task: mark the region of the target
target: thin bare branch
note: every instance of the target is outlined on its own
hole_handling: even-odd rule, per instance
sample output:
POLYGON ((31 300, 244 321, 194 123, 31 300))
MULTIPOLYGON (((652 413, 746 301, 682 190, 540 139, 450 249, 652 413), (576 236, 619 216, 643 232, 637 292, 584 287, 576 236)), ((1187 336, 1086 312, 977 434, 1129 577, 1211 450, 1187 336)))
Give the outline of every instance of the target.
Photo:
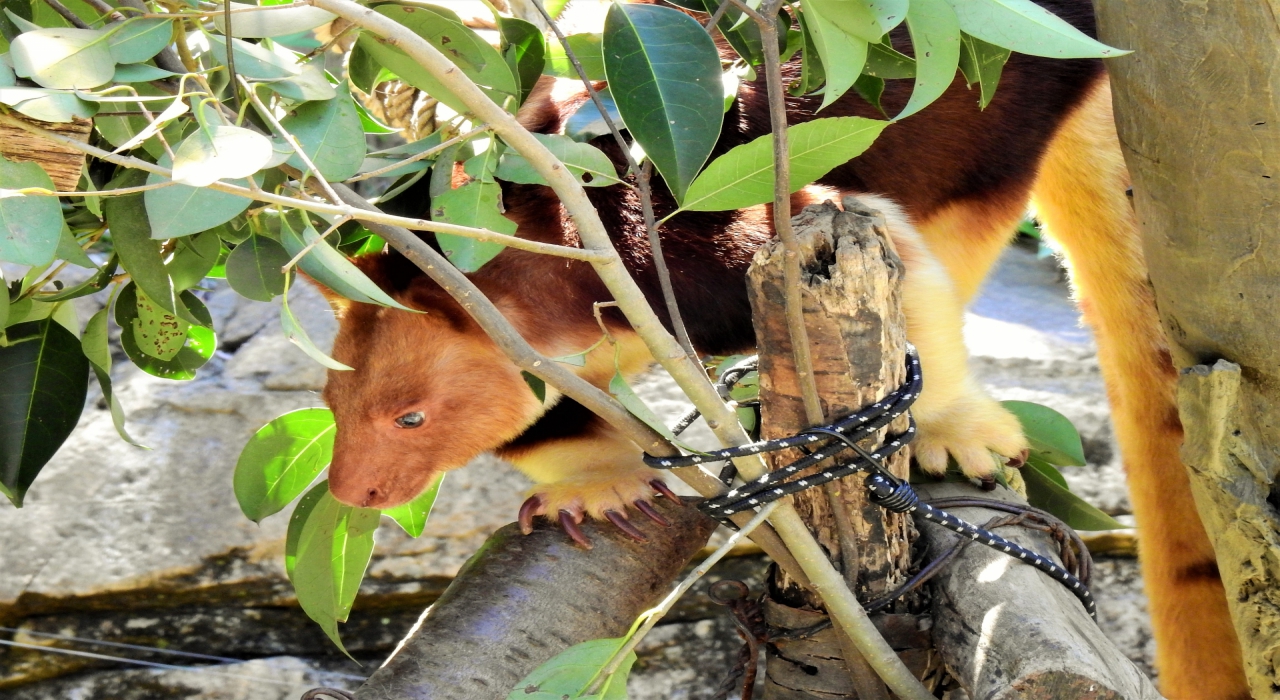
POLYGON ((81 19, 72 11, 57 0, 45 0, 46 4, 75 27, 82 29, 89 29, 90 25, 85 22, 81 19))
POLYGON ((114 7, 102 0, 82 0, 87 4, 91 6, 105 17, 112 21, 118 21, 124 18, 114 7))
POLYGON ((273 129, 293 147, 295 153, 308 169, 303 178, 311 177, 320 183, 322 189, 332 202, 340 201, 339 197, 314 163, 311 157, 307 154, 298 140, 293 134, 286 130, 268 107, 260 99, 256 93, 255 87, 262 84, 251 84, 242 77, 238 77, 239 82, 245 90, 251 103, 262 117, 271 125, 273 129))
POLYGON ((405 159, 388 165, 378 169, 349 178, 345 182, 349 183, 361 181, 377 177, 412 163, 432 157, 453 146, 461 143, 479 134, 489 131, 489 127, 485 124, 481 126, 453 137, 436 146, 405 159))

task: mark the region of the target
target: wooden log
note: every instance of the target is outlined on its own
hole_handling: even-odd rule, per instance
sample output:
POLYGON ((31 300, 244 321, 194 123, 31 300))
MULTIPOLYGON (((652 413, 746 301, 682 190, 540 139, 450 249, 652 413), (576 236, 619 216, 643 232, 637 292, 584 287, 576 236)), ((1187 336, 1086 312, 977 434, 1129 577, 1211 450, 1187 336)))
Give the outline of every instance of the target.
MULTIPOLYGON (((888 240, 883 218, 852 198, 845 198, 843 212, 831 202, 807 207, 792 222, 801 247, 802 297, 815 379, 825 415, 829 421, 850 414, 890 392, 905 378, 905 321, 901 309, 902 264, 888 240)), ((796 509, 862 601, 877 597, 905 581, 914 531, 910 519, 881 509, 868 501, 861 474, 806 491, 794 495, 796 509)), ((767 439, 796 434, 808 426, 784 312, 784 246, 776 240, 758 251, 748 274, 748 288, 754 316, 759 356, 763 438, 767 439)), ((775 654, 770 658, 765 697, 779 699, 805 696, 887 698, 883 686, 848 642, 833 632, 829 641, 820 634, 789 642, 787 655, 775 654), (823 646, 833 641, 844 647, 843 660, 823 646), (803 656, 804 674, 791 672, 803 656)), ((773 624, 805 619, 805 611, 823 611, 822 600, 780 571, 773 581, 773 624), (782 613, 782 606, 790 606, 795 613, 782 613)), ((770 468, 777 469, 803 455, 791 450, 769 454, 770 468)), ((887 467, 905 478, 909 459, 905 451, 888 459, 887 467)), ((906 429, 905 415, 889 427, 895 433, 906 429)))
MULTIPOLYGON (((1161 697, 1146 677, 1109 641, 1075 596, 1052 578, 1004 553, 974 542, 966 547, 932 579, 934 642, 948 669, 974 700, 1069 700, 1075 698, 1094 700, 1147 700, 1161 697)), ((916 487, 923 501, 951 497, 978 497, 1025 504, 1024 500, 1005 487, 985 493, 968 484, 940 483, 916 487)), ((1047 533, 1016 527, 999 528, 1000 536, 1058 560, 1056 545, 1047 533)), ((916 520, 931 559, 949 550, 961 537, 923 519, 916 520)), ((949 509, 955 515, 978 526, 1009 514, 991 509, 968 507, 949 509)))
POLYGON ((583 529, 595 547, 589 551, 576 547, 560 529, 541 519, 532 534, 524 537, 514 523, 497 531, 468 563, 390 657, 355 693, 359 700, 503 700, 528 673, 569 646, 593 639, 615 637, 625 633, 635 618, 669 591, 671 582, 708 539, 717 524, 690 506, 680 507, 660 499, 656 506, 673 524, 665 529, 641 517, 631 520, 650 540, 637 544, 608 523, 584 522, 583 529))
MULTIPOLYGON (((77 188, 86 154, 75 149, 40 137, 12 126, 0 125, 0 155, 14 162, 35 162, 49 175, 58 191, 71 191, 77 188)), ((87 142, 93 126, 92 120, 75 118, 71 123, 51 123, 32 119, 13 113, 13 117, 82 142, 87 142)))

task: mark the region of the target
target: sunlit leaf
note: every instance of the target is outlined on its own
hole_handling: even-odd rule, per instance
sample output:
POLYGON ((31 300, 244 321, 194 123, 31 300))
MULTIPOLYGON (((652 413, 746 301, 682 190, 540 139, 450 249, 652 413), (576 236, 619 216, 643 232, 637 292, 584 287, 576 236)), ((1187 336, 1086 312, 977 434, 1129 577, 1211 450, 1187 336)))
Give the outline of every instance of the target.
MULTIPOLYGON (((212 320, 205 305, 190 291, 181 292, 180 300, 200 324, 190 326, 184 346, 169 360, 160 360, 142 351, 135 340, 134 332, 122 332, 120 336, 121 345, 129 359, 142 370, 157 377, 175 380, 185 380, 194 378, 197 370, 211 358, 216 349, 216 337, 212 328, 212 320)), ((115 322, 123 329, 134 329, 134 320, 138 318, 137 287, 132 281, 121 290, 116 300, 115 311, 115 322)))
POLYGON ((1069 419, 1053 409, 1043 405, 1024 401, 1005 401, 1001 404, 1019 419, 1033 454, 1037 454, 1051 464, 1062 466, 1082 466, 1086 464, 1082 443, 1079 433, 1069 419))
POLYGON ((527 99, 543 71, 546 53, 546 41, 540 29, 531 23, 520 19, 498 16, 497 23, 503 42, 503 55, 511 71, 516 77, 519 83, 521 104, 527 99))
POLYGON ((6 330, 9 345, 0 348, 0 491, 16 506, 21 507, 25 494, 41 470, 72 432, 83 410, 87 393, 89 364, 75 335, 50 319, 13 325, 6 330))
MULTIPOLYGON (((459 188, 447 191, 432 200, 431 213, 432 220, 479 228, 483 228, 513 236, 517 228, 516 224, 502 215, 499 208, 502 187, 495 183, 471 182, 459 188)), ((502 251, 505 246, 497 243, 438 233, 435 237, 446 255, 454 265, 465 272, 474 272, 502 251)))
POLYGON ((896 119, 902 119, 919 111, 942 95, 954 81, 960 54, 960 35, 958 22, 949 0, 911 0, 906 22, 912 39, 916 63, 914 88, 907 104, 896 119))
MULTIPOLYGON (((300 6, 284 8, 258 9, 256 5, 244 3, 230 2, 231 8, 236 11, 232 13, 232 36, 242 38, 278 37, 315 28, 328 23, 335 19, 336 15, 312 6, 300 6)), ((224 12, 220 9, 212 15, 213 24, 220 33, 227 34, 224 12)))
MULTIPOLYGON (((296 77, 301 74, 302 66, 295 61, 258 45, 231 38, 235 66, 237 73, 247 78, 258 80, 276 80, 296 77)), ((210 54, 222 65, 226 65, 226 38, 215 34, 207 34, 210 47, 210 54)))
MULTIPOLYGON (((443 8, 418 4, 411 6, 383 4, 373 10, 402 24, 441 51, 451 60, 496 103, 514 112, 518 104, 520 91, 516 78, 501 54, 473 31, 462 24, 454 13, 443 8)), ((389 45, 367 31, 361 35, 357 44, 383 67, 458 112, 468 111, 465 105, 426 70, 402 51, 389 45)))
POLYGON ((126 417, 123 408, 113 390, 110 374, 112 365, 112 360, 109 344, 108 321, 108 309, 104 308, 95 313, 86 324, 81 340, 82 352, 88 360, 99 383, 104 399, 108 404, 114 427, 121 438, 133 446, 141 446, 129 434, 126 429, 126 417))
POLYGON ((194 131, 175 149, 172 179, 176 182, 194 187, 205 187, 220 179, 231 179, 248 177, 266 165, 272 154, 271 140, 261 134, 245 128, 228 125, 213 125, 207 129, 201 128, 194 131))
MULTIPOLYGON (((331 181, 342 181, 357 174, 366 152, 364 130, 349 91, 344 82, 337 96, 330 100, 308 102, 297 107, 281 122, 286 131, 294 135, 323 177, 331 181)), ((295 153, 287 162, 302 170, 307 169, 301 158, 295 153)))
POLYGON ((864 74, 883 79, 902 79, 915 77, 915 60, 897 51, 885 43, 873 43, 868 46, 866 63, 862 70, 864 74))
POLYGON ((125 64, 137 64, 152 58, 172 42, 173 20, 161 18, 134 18, 105 28, 110 34, 108 41, 111 57, 115 62, 125 64))
POLYGON ((114 73, 115 65, 105 31, 71 28, 48 28, 22 33, 11 42, 9 56, 16 74, 34 81, 42 87, 58 89, 92 89, 110 81, 114 73))
POLYGON ((281 313, 281 320, 282 330, 287 339, 300 349, 312 359, 328 369, 340 371, 349 371, 354 369, 335 360, 318 348, 299 322, 288 305, 287 288, 282 300, 281 313))
POLYGON ((696 20, 680 11, 655 5, 613 5, 607 14, 604 37, 604 54, 607 74, 611 79, 613 97, 633 137, 639 142, 678 201, 682 201, 690 183, 705 162, 719 137, 723 116, 723 91, 719 56, 713 41, 696 20))
POLYGON ((266 302, 283 293, 285 289, 285 276, 281 268, 290 261, 290 256, 278 242, 264 236, 252 235, 232 251, 226 262, 226 278, 232 289, 246 298, 266 302))
POLYGON ((51 191, 55 190, 52 180, 38 164, 30 162, 12 162, 0 156, 0 260, 16 264, 36 266, 47 264, 54 259, 64 225, 60 206, 56 197, 32 195, 26 196, 3 191, 27 188, 41 188, 51 191))
POLYGON ((410 537, 417 538, 422 534, 444 478, 444 474, 440 474, 432 482, 428 489, 407 504, 383 510, 382 514, 392 518, 410 537))
POLYGON ((189 325, 163 309, 146 297, 145 293, 135 288, 136 303, 136 313, 132 321, 131 327, 123 327, 125 333, 130 333, 136 347, 148 356, 166 362, 172 360, 182 348, 186 342, 189 325))
MULTIPOLYGON (((603 53, 603 36, 598 33, 580 33, 567 36, 566 40, 574 56, 579 62, 590 80, 606 80, 603 53)), ((579 80, 580 76, 570 60, 561 42, 554 40, 548 42, 543 73, 556 77, 579 80)))
POLYGON ((625 700, 627 678, 636 658, 635 652, 629 652, 615 673, 607 679, 597 694, 586 696, 585 692, 612 657, 625 642, 624 638, 593 640, 572 646, 541 665, 519 682, 507 697, 507 700, 563 700, 567 698, 582 698, 586 700, 625 700))
MULTIPOLYGON (((601 151, 592 145, 577 142, 567 136, 534 134, 537 139, 552 152, 583 185, 601 187, 620 183, 614 163, 601 151)), ((512 150, 502 156, 496 171, 496 177, 511 182, 530 184, 548 184, 525 158, 512 150)))
POLYGON ((884 34, 903 21, 908 10, 908 0, 808 0, 807 6, 846 33, 867 42, 878 42, 884 34))
POLYGON ((303 65, 300 74, 296 77, 288 79, 262 82, 266 87, 286 98, 297 102, 301 102, 332 99, 338 95, 338 91, 328 80, 323 69, 315 63, 308 63, 303 65))
POLYGON ((846 93, 855 83, 862 71, 868 55, 868 42, 841 30, 820 14, 812 12, 805 14, 802 9, 801 13, 820 58, 827 85, 820 110, 830 105, 846 93))
MULTIPOLYGON (((774 181, 772 134, 767 134, 748 143, 736 147, 712 162, 690 187, 683 208, 692 211, 716 211, 742 208, 772 201, 774 181)), ((787 128, 791 167, 791 191, 795 191, 819 179, 832 169, 850 160, 865 151, 877 138, 888 122, 857 117, 835 117, 815 120, 787 128)))
POLYGON ((299 604, 311 619, 321 626, 334 644, 345 652, 339 637, 337 624, 346 620, 369 562, 374 543, 373 534, 378 524, 381 512, 375 509, 357 508, 341 504, 328 493, 326 481, 324 491, 306 513, 297 538, 292 578, 299 604))
POLYGON ((1131 52, 1112 48, 1089 37, 1053 13, 1030 0, 949 0, 958 18, 959 26, 964 32, 989 43, 1024 54, 1054 58, 1076 58, 1113 57, 1125 55, 1131 52))
POLYGON ((256 432, 244 446, 236 463, 233 481, 234 491, 241 510, 251 520, 257 522, 281 510, 301 494, 328 465, 332 458, 334 434, 336 429, 332 413, 328 408, 304 408, 281 415, 256 432))
POLYGON ((1049 512, 1059 518, 1070 527, 1078 530, 1091 531, 1121 529, 1123 525, 1069 491, 1046 472, 1054 469, 1051 465, 1035 460, 1029 460, 1026 466, 1020 472, 1026 484, 1028 502, 1033 506, 1049 512))
POLYGON ((344 297, 356 301, 394 307, 406 311, 411 310, 390 297, 361 271, 326 241, 320 239, 320 235, 306 219, 300 234, 288 217, 281 217, 280 241, 291 258, 301 253, 305 247, 312 246, 299 262, 300 267, 311 277, 344 297))
POLYGON ((145 63, 121 64, 116 66, 112 82, 119 83, 143 83, 176 76, 177 74, 145 63))
POLYGON ((980 97, 979 102, 980 108, 985 109, 990 103, 993 97, 1001 75, 1003 67, 1010 55, 1009 50, 988 43, 964 33, 961 38, 960 68, 967 82, 971 86, 976 82, 979 86, 980 97))
POLYGON ((57 123, 71 122, 75 118, 91 118, 98 112, 98 105, 82 100, 73 93, 42 88, 20 87, 0 87, 0 102, 10 106, 23 115, 42 121, 57 123))
MULTIPOLYGON (((246 209, 253 202, 249 198, 217 191, 206 187, 193 187, 183 184, 173 184, 166 187, 146 191, 142 195, 153 238, 164 239, 183 236, 211 229, 234 218, 246 209)), ((166 182, 165 176, 153 173, 147 176, 146 184, 157 184, 166 182)), ((248 187, 248 179, 235 179, 225 181, 229 184, 248 187)), ((160 158, 159 165, 166 168, 170 163, 167 155, 160 158)))

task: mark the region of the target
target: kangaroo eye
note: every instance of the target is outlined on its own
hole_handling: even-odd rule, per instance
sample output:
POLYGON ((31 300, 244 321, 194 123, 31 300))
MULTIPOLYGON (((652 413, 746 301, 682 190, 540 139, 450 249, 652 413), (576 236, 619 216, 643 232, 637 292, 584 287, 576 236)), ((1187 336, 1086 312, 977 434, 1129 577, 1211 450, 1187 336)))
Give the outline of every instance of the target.
POLYGON ((424 414, 421 412, 412 412, 401 416, 394 421, 398 427, 407 429, 419 427, 424 421, 424 414))

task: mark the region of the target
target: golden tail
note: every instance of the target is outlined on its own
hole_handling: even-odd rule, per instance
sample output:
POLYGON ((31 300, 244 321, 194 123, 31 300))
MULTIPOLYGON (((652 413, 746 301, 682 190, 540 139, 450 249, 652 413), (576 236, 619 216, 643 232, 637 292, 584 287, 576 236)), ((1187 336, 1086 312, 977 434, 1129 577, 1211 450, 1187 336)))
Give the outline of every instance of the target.
POLYGON ((1034 185, 1033 200, 1039 218, 1067 257, 1074 289, 1085 319, 1095 332, 1101 368, 1112 408, 1112 420, 1127 472, 1130 495, 1138 527, 1143 576, 1156 643, 1156 660, 1162 692, 1173 700, 1237 699, 1250 697, 1212 546, 1196 513, 1187 475, 1178 454, 1182 433, 1174 396, 1175 373, 1148 279, 1137 221, 1125 192, 1130 184, 1112 119, 1110 88, 1105 79, 1062 126, 1051 144, 1034 185))

